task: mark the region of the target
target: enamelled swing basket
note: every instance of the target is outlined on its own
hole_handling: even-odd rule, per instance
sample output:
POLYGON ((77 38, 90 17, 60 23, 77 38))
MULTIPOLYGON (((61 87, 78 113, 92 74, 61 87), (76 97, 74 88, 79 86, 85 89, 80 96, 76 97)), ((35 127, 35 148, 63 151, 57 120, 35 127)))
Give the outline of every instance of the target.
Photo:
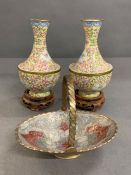
POLYGON ((44 152, 54 154, 57 158, 70 159, 76 158, 80 156, 80 153, 84 152, 98 148, 109 142, 113 139, 117 132, 117 125, 113 120, 106 116, 94 113, 81 111, 76 111, 75 95, 73 83, 72 79, 70 77, 64 76, 63 80, 62 95, 62 108, 58 111, 41 114, 29 119, 18 126, 16 130, 17 139, 20 144, 29 149, 36 151, 44 152), (67 102, 69 98, 69 111, 67 108, 67 102))

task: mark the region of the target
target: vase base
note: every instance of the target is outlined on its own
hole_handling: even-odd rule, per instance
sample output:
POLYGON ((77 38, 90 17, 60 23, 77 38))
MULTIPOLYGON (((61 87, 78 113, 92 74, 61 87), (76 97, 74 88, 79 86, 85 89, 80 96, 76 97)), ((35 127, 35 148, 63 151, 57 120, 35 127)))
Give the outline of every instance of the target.
POLYGON ((42 110, 43 109, 47 107, 54 102, 54 95, 52 91, 50 91, 49 96, 44 97, 40 98, 36 97, 32 97, 29 92, 31 91, 27 89, 26 89, 23 96, 22 95, 22 100, 25 106, 30 109, 34 111, 42 110))
POLYGON ((92 112, 99 110, 97 109, 101 108, 105 101, 104 93, 101 91, 99 95, 99 96, 92 98, 83 97, 79 95, 79 91, 78 88, 75 92, 76 102, 76 107, 80 109, 91 111, 94 111, 92 112))
POLYGON ((82 91, 79 90, 78 93, 79 96, 89 99, 91 99, 99 97, 100 93, 100 91, 88 92, 89 93, 82 91))
POLYGON ((31 91, 29 91, 29 95, 34 98, 44 98, 50 96, 50 91, 36 92, 38 93, 31 91))

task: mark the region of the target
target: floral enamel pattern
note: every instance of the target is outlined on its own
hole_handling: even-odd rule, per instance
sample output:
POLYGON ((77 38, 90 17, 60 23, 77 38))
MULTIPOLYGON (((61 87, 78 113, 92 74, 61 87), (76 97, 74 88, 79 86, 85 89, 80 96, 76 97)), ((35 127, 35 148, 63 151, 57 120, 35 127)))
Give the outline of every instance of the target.
POLYGON ((71 72, 72 73, 70 73, 74 80, 74 82, 76 86, 76 88, 77 88, 83 91, 100 91, 107 86, 110 81, 112 74, 113 73, 110 73, 105 75, 97 76, 91 76, 91 77, 79 75, 77 74, 75 74, 71 72))
POLYGON ((36 97, 43 97, 47 95, 49 95, 49 89, 55 85, 59 77, 60 73, 60 66, 53 61, 50 56, 47 50, 46 42, 46 38, 47 32, 49 25, 49 21, 45 20, 32 20, 32 25, 34 36, 34 42, 32 51, 28 59, 22 63, 18 65, 19 75, 21 81, 25 86, 26 88, 30 90, 29 93, 31 96, 36 97), (47 92, 48 90, 48 94, 47 92))
POLYGON ((22 138, 23 136, 25 140, 34 146, 37 146, 37 141, 42 137, 44 137, 44 134, 42 132, 34 131, 29 131, 29 133, 27 134, 22 134, 22 138))
POLYGON ((38 21, 39 22, 34 21, 36 22, 32 22, 32 26, 34 35, 34 43, 32 51, 28 59, 19 65, 19 69, 26 71, 33 72, 49 72, 56 71, 60 69, 60 66, 53 61, 50 56, 47 50, 46 41, 46 37, 49 24, 49 22, 47 21, 42 22, 38 21))
POLYGON ((77 63, 73 63, 70 65, 70 69, 75 72, 82 73, 92 74, 99 73, 103 73, 112 70, 112 65, 106 62, 102 57, 99 51, 98 45, 97 42, 98 35, 101 27, 102 22, 100 21, 84 21, 83 23, 85 34, 85 48, 77 63))
MULTIPOLYGON (((69 146, 68 142, 69 130, 69 112, 59 111, 55 111, 57 112, 48 113, 39 115, 29 119, 29 120, 24 122, 19 126, 18 131, 18 138, 21 144, 31 149, 53 153, 63 153, 69 146)), ((85 151, 93 149, 97 146, 98 147, 102 145, 108 141, 115 135, 116 131, 116 126, 114 122, 110 119, 107 117, 92 113, 89 113, 81 111, 77 111, 77 119, 76 136, 76 140, 75 147, 78 152, 85 151)))
POLYGON ((106 137, 108 130, 110 126, 101 126, 98 124, 96 124, 87 128, 87 131, 89 135, 93 135, 95 133, 97 139, 96 140, 94 143, 94 144, 100 141, 106 137))
POLYGON ((97 42, 98 36, 102 23, 102 21, 100 20, 90 20, 86 19, 88 20, 83 20, 83 25, 85 33, 85 46, 84 50, 79 59, 76 63, 72 63, 69 67, 69 68, 74 79, 74 81, 77 87, 81 90, 88 91, 92 90, 93 91, 98 91, 103 89, 109 82, 111 78, 112 74, 112 69, 113 69, 112 65, 106 62, 102 57, 99 51, 98 45, 97 42), (99 75, 100 73, 100 77, 99 75))
POLYGON ((51 87, 55 86, 56 83, 60 75, 58 71, 58 73, 49 74, 45 75, 39 74, 33 74, 27 73, 20 71, 19 72, 19 76, 21 81, 25 86, 26 88, 32 90, 29 92, 31 96, 37 97, 41 97, 45 95, 45 91, 48 91, 51 87), (37 93, 38 92, 40 93, 37 93))

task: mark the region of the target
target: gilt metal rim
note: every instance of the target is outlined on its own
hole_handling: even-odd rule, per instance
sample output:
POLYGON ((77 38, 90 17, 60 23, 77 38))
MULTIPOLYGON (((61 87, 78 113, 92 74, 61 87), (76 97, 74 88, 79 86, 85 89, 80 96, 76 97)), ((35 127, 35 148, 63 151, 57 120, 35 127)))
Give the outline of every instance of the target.
POLYGON ((113 72, 113 68, 110 70, 106 72, 98 73, 91 74, 85 73, 76 72, 70 69, 72 68, 69 68, 69 70, 72 74, 73 73, 81 76, 93 77, 91 76, 100 76, 108 74, 112 72, 113 72))
POLYGON ((29 19, 32 21, 36 21, 41 22, 39 21, 46 22, 50 22, 50 20, 44 19, 34 18, 29 19))
POLYGON ((61 67, 58 69, 54 71, 48 72, 34 72, 23 70, 18 67, 18 70, 22 72, 31 74, 42 75, 54 74, 60 72, 61 71, 61 67))
POLYGON ((95 22, 104 21, 104 19, 103 19, 99 18, 101 19, 97 18, 92 19, 94 18, 91 19, 85 18, 83 19, 81 19, 81 21, 86 22, 95 22))

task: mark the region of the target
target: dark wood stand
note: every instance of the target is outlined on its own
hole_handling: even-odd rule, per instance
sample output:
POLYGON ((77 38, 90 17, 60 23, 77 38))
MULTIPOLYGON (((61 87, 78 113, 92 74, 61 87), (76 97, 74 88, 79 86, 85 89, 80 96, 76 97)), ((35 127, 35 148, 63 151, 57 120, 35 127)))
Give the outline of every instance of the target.
POLYGON ((41 110, 47 107, 54 102, 54 95, 52 91, 51 92, 49 96, 42 98, 37 98, 30 96, 29 91, 30 90, 25 90, 23 97, 22 95, 22 100, 25 106, 30 109, 36 111, 41 110))
POLYGON ((103 105, 105 101, 104 93, 101 91, 99 96, 95 98, 90 99, 83 97, 82 98, 79 94, 78 96, 78 88, 75 92, 76 102, 76 107, 80 109, 91 111, 93 111, 93 112, 98 110, 103 105))

